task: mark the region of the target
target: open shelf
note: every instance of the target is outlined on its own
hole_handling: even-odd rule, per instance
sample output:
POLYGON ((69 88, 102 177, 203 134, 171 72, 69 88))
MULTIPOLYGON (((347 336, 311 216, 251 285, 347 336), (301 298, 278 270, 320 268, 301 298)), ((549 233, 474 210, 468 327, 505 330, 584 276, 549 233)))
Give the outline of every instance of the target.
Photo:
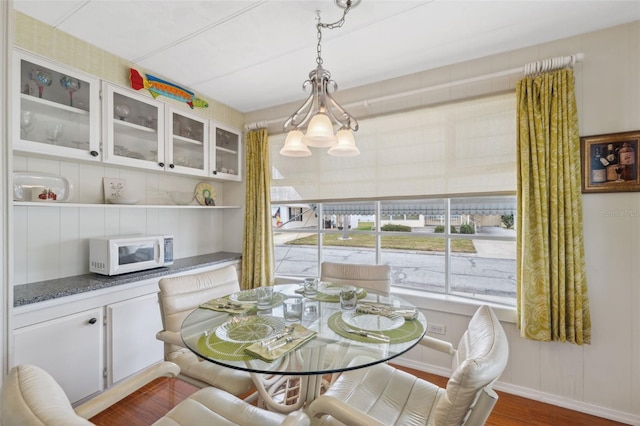
POLYGON ((156 205, 134 204, 129 205, 127 204, 118 204, 78 203, 34 202, 20 202, 14 201, 13 206, 40 207, 63 207, 86 208, 94 208, 98 207, 103 208, 145 208, 180 209, 239 209, 241 206, 212 206, 190 205, 156 205))

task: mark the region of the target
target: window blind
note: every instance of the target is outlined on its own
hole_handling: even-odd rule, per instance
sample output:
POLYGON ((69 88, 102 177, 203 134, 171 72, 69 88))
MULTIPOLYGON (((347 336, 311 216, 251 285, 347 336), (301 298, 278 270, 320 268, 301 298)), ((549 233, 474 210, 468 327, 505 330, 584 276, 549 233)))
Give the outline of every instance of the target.
POLYGON ((328 156, 327 149, 311 148, 313 155, 305 158, 293 158, 280 155, 286 134, 272 136, 269 140, 272 171, 272 202, 304 200, 335 200, 344 199, 479 193, 516 191, 515 94, 509 93, 435 106, 396 114, 359 120, 360 128, 355 134, 357 144, 361 152, 360 156, 344 158, 328 156))

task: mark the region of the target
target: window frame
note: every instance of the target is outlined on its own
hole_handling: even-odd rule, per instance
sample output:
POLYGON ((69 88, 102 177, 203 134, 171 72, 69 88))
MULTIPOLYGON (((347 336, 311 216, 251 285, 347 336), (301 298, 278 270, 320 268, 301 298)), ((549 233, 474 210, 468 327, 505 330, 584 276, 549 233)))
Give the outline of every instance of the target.
MULTIPOLYGON (((513 236, 496 236, 477 234, 450 233, 451 219, 452 215, 451 200, 460 200, 466 197, 449 196, 445 197, 429 198, 444 201, 445 213, 444 233, 437 234, 437 238, 444 238, 444 292, 421 289, 411 286, 404 286, 393 283, 394 291, 405 290, 433 295, 469 299, 474 302, 491 303, 508 307, 515 307, 516 298, 492 296, 479 297, 452 289, 452 270, 451 261, 455 254, 452 255, 451 242, 458 239, 475 240, 514 241, 514 256, 513 260, 515 263, 515 244, 516 236, 514 231, 513 236)), ((397 232, 381 230, 381 222, 385 220, 381 214, 382 206, 389 199, 366 200, 365 203, 373 203, 375 211, 374 218, 375 223, 372 230, 365 230, 349 229, 348 234, 369 235, 375 237, 375 245, 374 254, 375 264, 382 264, 384 250, 382 246, 382 241, 385 236, 397 236, 401 235, 416 237, 424 236, 414 232, 397 232)), ((315 205, 315 230, 307 230, 303 232, 317 235, 316 254, 317 261, 315 275, 320 276, 320 265, 325 259, 324 253, 325 249, 324 236, 332 234, 344 234, 344 230, 336 229, 325 229, 324 204, 341 204, 360 203, 364 200, 353 200, 346 199, 338 201, 309 203, 315 205)), ((498 196, 515 197, 515 193, 504 193, 502 194, 472 194, 472 198, 493 197, 498 196)), ((287 229, 274 227, 274 232, 289 234, 301 233, 300 228, 287 229)), ((276 272, 276 278, 302 278, 309 275, 287 274, 281 274, 276 272)), ((288 207, 288 202, 279 202, 274 206, 288 207)), ((408 197, 404 200, 410 201, 418 199, 418 197, 408 197)), ((290 204, 301 205, 300 200, 290 204)))

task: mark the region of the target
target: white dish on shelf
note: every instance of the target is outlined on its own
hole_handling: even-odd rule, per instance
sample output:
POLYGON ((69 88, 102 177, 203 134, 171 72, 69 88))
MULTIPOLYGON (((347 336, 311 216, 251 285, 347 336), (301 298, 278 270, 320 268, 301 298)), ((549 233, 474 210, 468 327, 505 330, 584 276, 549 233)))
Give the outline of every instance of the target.
POLYGON ((106 201, 111 204, 112 204, 133 205, 138 203, 139 201, 138 199, 118 198, 113 198, 106 201))
POLYGON ((54 192, 57 196, 56 200, 47 202, 67 202, 71 199, 73 187, 71 182, 68 179, 58 175, 34 172, 14 172, 13 191, 13 197, 14 201, 32 201, 32 193, 31 189, 35 187, 39 189, 43 187, 47 188, 54 192))

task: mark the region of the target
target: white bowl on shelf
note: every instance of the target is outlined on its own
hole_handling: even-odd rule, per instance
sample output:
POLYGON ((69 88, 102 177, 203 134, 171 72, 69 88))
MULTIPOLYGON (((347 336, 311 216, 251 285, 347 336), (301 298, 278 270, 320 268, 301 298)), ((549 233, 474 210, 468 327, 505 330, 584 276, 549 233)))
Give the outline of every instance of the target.
POLYGON ((174 204, 179 205, 188 205, 192 203, 195 198, 195 192, 179 191, 167 191, 167 195, 174 204))

